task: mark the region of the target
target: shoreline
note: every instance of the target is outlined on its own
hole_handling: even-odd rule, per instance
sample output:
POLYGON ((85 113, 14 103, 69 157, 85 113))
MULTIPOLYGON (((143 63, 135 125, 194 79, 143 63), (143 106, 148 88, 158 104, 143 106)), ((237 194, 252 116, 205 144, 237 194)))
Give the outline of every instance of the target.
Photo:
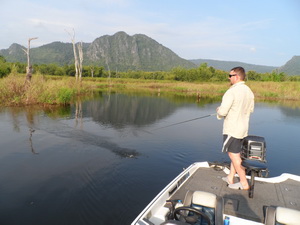
MULTIPOLYGON (((84 77, 81 82, 76 82, 75 77, 68 77, 46 76, 39 75, 33 76, 31 84, 26 86, 24 82, 24 75, 13 75, 0 79, 0 107, 12 106, 33 105, 67 105, 73 103, 79 96, 92 96, 94 92, 100 91, 104 92, 143 93, 148 93, 158 95, 168 95, 194 97, 199 100, 205 98, 210 98, 214 99, 221 98, 225 92, 230 86, 228 82, 188 82, 164 80, 156 80, 113 78, 98 78, 84 77)), ((300 107, 300 82, 276 82, 246 81, 246 83, 252 90, 255 96, 256 101, 261 102, 280 102, 288 103, 294 107, 300 107)))

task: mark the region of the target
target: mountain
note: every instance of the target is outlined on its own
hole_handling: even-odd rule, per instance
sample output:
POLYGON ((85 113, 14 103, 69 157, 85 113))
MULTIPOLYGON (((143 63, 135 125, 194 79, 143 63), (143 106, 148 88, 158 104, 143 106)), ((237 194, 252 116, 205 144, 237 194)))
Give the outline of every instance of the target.
POLYGON ((267 66, 260 65, 250 64, 234 61, 224 61, 205 59, 191 59, 193 60, 189 60, 198 66, 202 64, 203 63, 207 63, 207 65, 215 68, 216 69, 227 71, 228 71, 234 67, 238 66, 242 66, 246 71, 255 71, 259 73, 262 73, 271 72, 276 69, 277 69, 277 67, 267 66))
MULTIPOLYGON (((107 69, 122 71, 131 70, 156 71, 166 71, 179 66, 187 68, 192 68, 197 66, 188 60, 181 58, 169 49, 143 34, 138 34, 130 36, 124 32, 119 32, 111 36, 107 35, 97 38, 91 43, 83 43, 84 65, 92 65, 103 66, 107 69)), ((60 65, 70 64, 74 62, 73 48, 71 43, 54 42, 37 48, 32 48, 30 52, 31 58, 31 62, 34 64, 47 64, 54 63, 60 65)), ((23 50, 22 51, 23 46, 17 44, 13 44, 6 50, 0 50, 0 55, 4 56, 8 62, 26 62, 26 57, 23 50)))
MULTIPOLYGON (((168 48, 162 45, 148 36, 141 34, 129 35, 124 32, 118 32, 113 35, 105 35, 96 39, 91 43, 83 43, 84 65, 94 65, 101 66, 117 71, 137 70, 150 71, 168 71, 175 67, 193 68, 197 67, 203 63, 207 63, 207 65, 221 70, 227 71, 236 66, 243 66, 246 71, 255 71, 259 73, 263 73, 275 71, 283 72, 288 75, 300 75, 300 56, 295 56, 283 66, 279 68, 270 66, 257 65, 233 61, 225 61, 205 59, 196 59, 188 60, 181 58, 168 48)), ((31 48, 30 54, 32 64, 49 64, 54 63, 59 65, 74 64, 73 48, 72 43, 53 42, 36 48, 31 48)), ((0 50, 0 55, 4 56, 8 62, 21 62, 26 63, 27 59, 23 50, 25 47, 15 43, 7 49, 0 50)))
POLYGON ((295 57, 291 57, 293 58, 291 59, 284 65, 278 68, 276 71, 280 73, 280 72, 284 72, 285 74, 292 75, 300 75, 300 56, 293 56, 295 57))
POLYGON ((31 49, 30 54, 32 63, 41 64, 48 64, 55 63, 61 65, 74 63, 73 48, 72 44, 70 43, 55 42, 48 44, 40 47, 31 49))
POLYGON ((0 50, 0 55, 4 56, 7 61, 10 62, 27 62, 26 56, 23 50, 21 50, 25 48, 24 47, 18 44, 14 43, 7 49, 0 50))
POLYGON ((113 70, 144 70, 146 71, 169 70, 175 67, 181 66, 186 68, 197 67, 191 62, 181 58, 169 49, 143 34, 138 34, 131 36, 128 35, 124 32, 119 32, 112 36, 103 36, 94 40, 86 51, 86 55, 89 60, 89 64, 94 64, 98 62, 102 65, 108 65, 113 70))
MULTIPOLYGON (((69 43, 54 42, 37 48, 30 48, 30 59, 33 64, 46 64, 55 63, 60 65, 69 64, 74 62, 73 49, 72 45, 73 44, 69 43)), ((0 55, 4 56, 8 62, 20 62, 24 63, 28 61, 25 54, 22 49, 26 49, 25 47, 14 43, 6 50, 0 50, 0 55)))

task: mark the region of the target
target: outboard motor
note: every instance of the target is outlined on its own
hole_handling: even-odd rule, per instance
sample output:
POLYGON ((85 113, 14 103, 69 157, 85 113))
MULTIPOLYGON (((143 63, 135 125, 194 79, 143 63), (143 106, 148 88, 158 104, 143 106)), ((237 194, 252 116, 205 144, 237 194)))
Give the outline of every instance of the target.
POLYGON ((248 137, 244 138, 242 145, 241 157, 243 161, 242 162, 242 166, 246 168, 246 174, 251 176, 249 194, 249 198, 253 198, 254 194, 254 190, 255 178, 256 176, 261 177, 267 177, 268 175, 268 170, 266 160, 266 146, 265 139, 262 137, 250 135, 248 137))
POLYGON ((241 155, 242 159, 258 160, 264 162, 266 162, 266 143, 264 137, 250 135, 246 137, 245 137, 242 144, 242 150, 241 155))
MULTIPOLYGON (((245 137, 242 144, 241 158, 248 161, 249 163, 249 160, 253 160, 255 164, 256 161, 257 162, 266 163, 266 144, 265 139, 266 138, 258 136, 250 135, 246 137, 245 137)), ((264 169, 266 170, 260 170, 258 174, 259 177, 267 177, 268 175, 268 169, 264 169)), ((251 171, 247 170, 245 173, 250 174, 251 171)))

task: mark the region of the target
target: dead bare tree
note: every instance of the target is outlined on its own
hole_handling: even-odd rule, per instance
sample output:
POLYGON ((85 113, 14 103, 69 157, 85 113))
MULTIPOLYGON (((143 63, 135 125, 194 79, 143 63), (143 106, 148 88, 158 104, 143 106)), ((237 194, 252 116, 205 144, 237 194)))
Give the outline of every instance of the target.
POLYGON ((24 49, 23 50, 27 56, 27 60, 26 75, 26 81, 31 82, 32 74, 33 70, 31 65, 30 62, 30 42, 33 40, 37 39, 37 37, 33 38, 29 38, 28 41, 28 45, 27 49, 22 48, 24 49))
POLYGON ((94 77, 95 68, 94 65, 91 65, 90 68, 91 73, 91 77, 94 77))
POLYGON ((78 68, 79 78, 80 82, 82 78, 82 71, 83 67, 82 66, 83 58, 83 54, 82 45, 83 45, 81 41, 80 44, 79 42, 77 46, 78 50, 79 59, 78 68))
POLYGON ((75 31, 73 28, 73 33, 69 32, 66 29, 66 32, 70 35, 73 46, 74 59, 75 67, 75 73, 76 81, 78 81, 78 77, 79 78, 81 82, 82 73, 82 69, 83 55, 82 46, 82 42, 78 43, 77 47, 78 49, 78 56, 77 53, 75 39, 75 31), (79 56, 79 60, 78 58, 79 56))
POLYGON ((110 69, 107 58, 106 59, 106 63, 108 70, 109 77, 108 75, 109 86, 111 86, 111 78, 110 80, 111 76, 111 72, 110 69))
POLYGON ((73 34, 72 34, 66 30, 66 32, 70 35, 73 46, 74 59, 75 63, 74 61, 75 65, 75 72, 76 82, 78 79, 78 59, 76 50, 75 35, 75 31, 73 28, 73 34))

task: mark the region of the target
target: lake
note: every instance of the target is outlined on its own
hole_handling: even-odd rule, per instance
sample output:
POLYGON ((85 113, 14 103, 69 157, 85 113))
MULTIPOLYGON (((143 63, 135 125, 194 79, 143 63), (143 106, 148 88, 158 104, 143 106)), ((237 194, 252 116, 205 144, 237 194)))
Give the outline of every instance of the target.
MULTIPOLYGON (((36 225, 67 225, 110 224, 115 225, 130 224, 155 195, 181 171, 195 161, 206 161, 229 162, 226 154, 221 153, 222 137, 222 122, 211 116, 175 125, 171 125, 184 121, 213 114, 220 103, 208 99, 197 102, 195 98, 136 95, 100 93, 95 98, 79 102, 70 106, 42 108, 36 107, 24 107, 2 108, 0 112, 0 224, 11 225, 27 224, 36 225)), ((249 134, 265 137, 267 145, 267 159, 270 171, 269 176, 277 176, 284 172, 300 175, 300 165, 298 161, 300 153, 300 107, 289 107, 275 103, 256 103, 255 111, 251 117, 249 134)))

